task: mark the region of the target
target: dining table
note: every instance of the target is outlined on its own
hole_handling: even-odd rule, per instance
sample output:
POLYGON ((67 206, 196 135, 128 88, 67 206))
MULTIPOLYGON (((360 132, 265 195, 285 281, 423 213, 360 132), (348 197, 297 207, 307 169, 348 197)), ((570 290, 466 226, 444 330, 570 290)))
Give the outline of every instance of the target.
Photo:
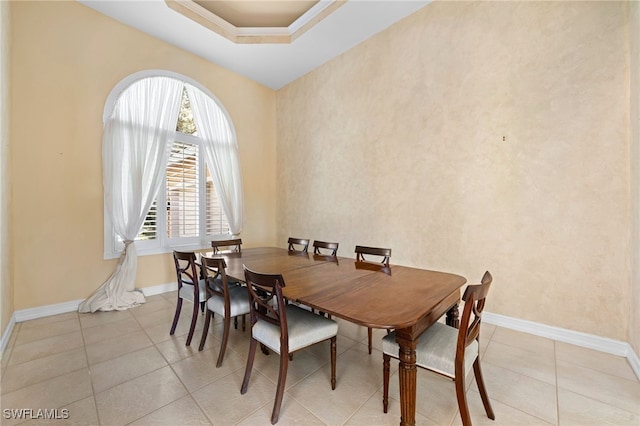
MULTIPOLYGON (((244 267, 260 273, 281 274, 283 278, 283 295, 286 299, 365 327, 394 330, 399 348, 399 381, 401 418, 400 425, 415 425, 416 399, 416 346, 422 332, 446 314, 446 324, 457 327, 459 322, 458 306, 460 301, 460 289, 466 282, 465 278, 457 274, 391 264, 388 268, 383 265, 369 262, 360 262, 350 258, 319 255, 303 252, 291 252, 284 248, 272 247, 245 248, 239 253, 217 253, 214 257, 223 257, 226 262, 226 275, 244 282, 244 267)), ((214 256, 204 251, 201 255, 214 256)))

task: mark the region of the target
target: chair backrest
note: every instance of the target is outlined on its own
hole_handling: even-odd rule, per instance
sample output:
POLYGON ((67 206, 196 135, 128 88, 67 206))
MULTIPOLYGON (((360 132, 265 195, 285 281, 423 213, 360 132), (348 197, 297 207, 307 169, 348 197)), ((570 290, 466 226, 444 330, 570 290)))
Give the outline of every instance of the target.
POLYGON ((297 238, 290 237, 288 240, 288 251, 293 252, 308 253, 308 248, 310 241, 309 239, 305 239, 297 238), (295 247, 300 245, 300 248, 295 247))
POLYGON ((226 261, 222 258, 215 258, 203 256, 201 258, 201 269, 203 277, 206 283, 207 293, 208 297, 215 295, 222 297, 225 301, 225 312, 230 312, 230 306, 228 279, 226 273, 226 261))
POLYGON ((218 240, 212 240, 211 243, 214 255, 223 252, 230 252, 241 253, 241 248, 242 242, 241 238, 230 238, 232 239, 218 240))
POLYGON ((176 270, 178 286, 178 290, 180 290, 184 284, 194 285, 194 300, 197 304, 199 300, 199 295, 197 290, 197 285, 199 281, 199 276, 196 263, 196 256, 194 252, 183 252, 173 250, 173 256, 176 270))
POLYGON ((319 255, 336 256, 339 244, 334 242, 327 242, 315 240, 313 243, 314 253, 315 255, 319 255))
POLYGON ((465 348, 471 344, 474 340, 478 340, 480 330, 482 313, 484 308, 486 299, 492 280, 492 276, 489 271, 486 271, 481 281, 481 284, 467 286, 462 297, 465 303, 462 316, 459 327, 458 337, 456 349, 456 374, 458 374, 458 368, 462 369, 464 365, 464 360, 465 348))
POLYGON ((265 274, 253 271, 244 266, 245 278, 250 297, 250 314, 252 327, 258 321, 266 321, 279 327, 281 331, 281 353, 288 353, 288 332, 285 306, 286 306, 282 293, 282 288, 286 286, 282 274, 265 274))
POLYGON ((389 265, 391 254, 391 248, 383 248, 360 246, 355 246, 356 260, 362 262, 369 262, 370 260, 366 259, 364 255, 372 255, 382 257, 381 264, 388 267, 389 265))

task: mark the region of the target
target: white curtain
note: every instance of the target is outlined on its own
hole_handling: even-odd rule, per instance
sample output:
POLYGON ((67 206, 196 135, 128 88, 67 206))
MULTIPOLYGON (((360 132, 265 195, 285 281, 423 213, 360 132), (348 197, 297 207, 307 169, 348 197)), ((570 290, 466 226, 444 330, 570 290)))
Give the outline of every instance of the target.
POLYGON ((137 254, 134 241, 142 226, 147 213, 158 191, 167 165, 169 150, 175 137, 177 119, 180 108, 183 82, 169 77, 154 77, 138 80, 123 91, 115 105, 113 113, 105 123, 103 135, 103 178, 105 206, 116 233, 124 242, 124 248, 114 272, 92 295, 80 304, 79 312, 123 310, 145 302, 143 294, 135 289, 135 281, 137 270, 137 254))
POLYGON ((244 223, 243 188, 238 155, 237 143, 229 122, 225 114, 212 98, 195 87, 185 84, 189 98, 194 120, 197 124, 199 137, 208 142, 204 144, 205 159, 211 173, 216 190, 219 197, 230 228, 230 232, 235 235, 239 234, 242 230, 244 223))

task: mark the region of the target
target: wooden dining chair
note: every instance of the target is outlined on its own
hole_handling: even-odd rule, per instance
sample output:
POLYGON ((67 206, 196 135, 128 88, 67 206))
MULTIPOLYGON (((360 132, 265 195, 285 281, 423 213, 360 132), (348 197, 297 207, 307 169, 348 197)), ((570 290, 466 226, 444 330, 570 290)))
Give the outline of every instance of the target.
POLYGON ((329 256, 333 257, 337 256, 337 251, 340 243, 333 242, 329 242, 314 240, 313 245, 314 255, 323 256, 329 256))
MULTIPOLYGON (((461 321, 458 329, 439 322, 435 323, 420 335, 416 350, 416 365, 454 380, 459 409, 463 425, 467 426, 472 425, 466 399, 465 388, 465 378, 473 366, 478 389, 488 418, 496 420, 488 397, 481 372, 479 350, 479 337, 481 322, 481 317, 488 291, 492 282, 492 275, 487 270, 482 279, 481 284, 468 286, 462 298, 465 302, 461 321)), ((395 331, 382 339, 383 353, 383 409, 386 414, 388 407, 389 369, 390 357, 399 358, 399 346, 396 342, 395 331)))
POLYGON ((292 253, 304 253, 304 254, 308 253, 308 249, 310 241, 309 239, 305 239, 289 237, 288 240, 288 251, 292 253))
POLYGON ((207 309, 204 327, 199 347, 199 351, 203 350, 207 338, 210 321, 214 314, 218 314, 222 316, 223 320, 223 332, 221 345, 216 365, 219 368, 222 364, 228 340, 230 330, 231 318, 236 318, 242 315, 242 328, 245 332, 245 315, 250 312, 249 301, 249 294, 246 287, 230 285, 226 272, 226 261, 222 258, 214 258, 201 256, 201 268, 206 285, 207 295, 207 300, 206 305, 207 309))
POLYGON ((231 239, 217 240, 212 240, 211 245, 213 250, 213 254, 216 255, 222 253, 241 253, 242 239, 240 238, 229 238, 231 239))
POLYGON ((185 299, 193 303, 193 309, 191 323, 186 343, 187 347, 190 345, 197 322, 199 308, 204 309, 207 295, 205 283, 199 274, 196 262, 196 256, 194 252, 183 252, 174 250, 173 253, 174 262, 176 270, 178 287, 178 298, 170 335, 173 335, 179 320, 183 301, 185 299))
MULTIPOLYGON (((391 249, 389 248, 384 248, 361 246, 357 245, 355 246, 356 260, 358 262, 373 263, 370 256, 375 256, 377 260, 375 263, 380 264, 387 269, 381 269, 381 272, 387 272, 390 265, 391 249)), ((368 353, 372 354, 372 328, 369 327, 367 331, 368 333, 368 353)))
POLYGON ((274 424, 278 421, 285 385, 289 359, 289 354, 325 340, 330 340, 331 366, 331 385, 332 391, 336 386, 336 338, 338 330, 337 322, 291 304, 285 303, 282 292, 285 283, 281 274, 264 274, 253 271, 244 266, 245 278, 250 296, 251 338, 245 373, 240 393, 245 394, 247 391, 258 342, 280 355, 280 367, 275 399, 270 423, 274 424))

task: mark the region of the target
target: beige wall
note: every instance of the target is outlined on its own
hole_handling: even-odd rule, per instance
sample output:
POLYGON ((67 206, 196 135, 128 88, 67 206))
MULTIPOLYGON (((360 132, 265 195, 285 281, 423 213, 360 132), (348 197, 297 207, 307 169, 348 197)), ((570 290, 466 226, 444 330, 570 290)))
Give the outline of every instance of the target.
POLYGON ((435 2, 277 92, 277 197, 278 241, 290 235, 340 241, 340 254, 352 257, 355 244, 392 247, 394 263, 451 271, 477 282, 487 268, 495 276, 488 311, 628 342, 630 302, 629 97, 628 4, 620 2, 435 2))
MULTIPOLYGON (((109 276, 115 265, 115 260, 103 261, 103 201, 101 159, 102 113, 109 92, 119 81, 132 73, 147 69, 163 69, 183 74, 201 83, 220 99, 230 115, 236 130, 245 189, 246 226, 242 236, 246 246, 272 244, 275 240, 275 203, 273 199, 275 176, 275 97, 274 91, 172 46, 123 25, 76 2, 13 2, 11 6, 12 43, 11 60, 11 84, 13 96, 11 107, 13 217, 15 310, 47 305, 85 298, 109 276)), ((139 288, 175 281, 173 263, 168 255, 140 257, 137 284, 139 288)))
POLYGON ((9 202, 10 196, 8 158, 9 135, 9 106, 10 98, 9 89, 10 85, 9 78, 10 30, 10 2, 0 2, 0 336, 6 330, 14 310, 13 305, 13 289, 11 278, 9 219, 9 202))
POLYGON ((629 342, 633 348, 636 354, 640 353, 640 3, 631 1, 630 6, 630 118, 630 135, 631 193, 630 197, 631 203, 631 282, 630 298, 631 302, 629 342))

